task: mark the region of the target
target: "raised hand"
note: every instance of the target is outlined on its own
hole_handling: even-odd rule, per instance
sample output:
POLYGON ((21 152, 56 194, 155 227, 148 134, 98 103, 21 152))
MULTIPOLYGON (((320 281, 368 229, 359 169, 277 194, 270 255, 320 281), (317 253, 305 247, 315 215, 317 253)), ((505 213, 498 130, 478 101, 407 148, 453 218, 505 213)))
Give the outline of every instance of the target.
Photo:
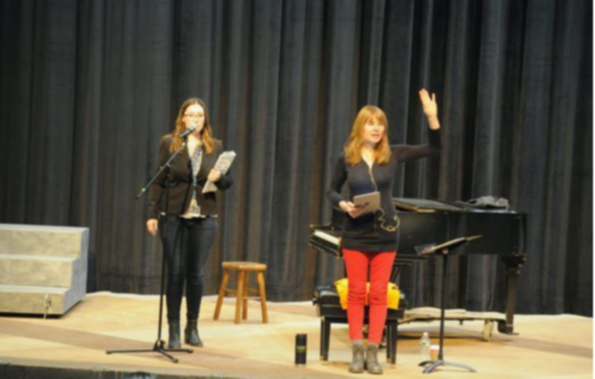
POLYGON ((424 112, 429 122, 430 128, 435 130, 439 129, 440 125, 438 119, 438 107, 435 92, 430 96, 427 90, 422 88, 419 92, 420 99, 422 103, 424 112))

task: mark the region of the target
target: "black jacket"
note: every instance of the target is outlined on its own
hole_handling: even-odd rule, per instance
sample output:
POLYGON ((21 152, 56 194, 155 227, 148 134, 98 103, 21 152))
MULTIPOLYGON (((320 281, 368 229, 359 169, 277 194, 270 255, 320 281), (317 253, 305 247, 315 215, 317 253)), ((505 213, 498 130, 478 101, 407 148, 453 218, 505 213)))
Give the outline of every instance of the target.
MULTIPOLYGON (((150 186, 148 194, 148 219, 157 218, 165 209, 166 202, 165 195, 165 183, 166 175, 170 175, 168 208, 167 213, 174 215, 182 215, 187 211, 192 197, 192 174, 191 161, 186 147, 171 161, 169 170, 165 170, 150 186)), ((204 153, 200 169, 197 178, 197 202, 201 209, 201 214, 209 216, 216 215, 216 192, 210 192, 202 195, 202 188, 206 184, 208 175, 223 151, 222 141, 214 140, 214 148, 211 154, 204 153)), ((169 148, 173 137, 169 134, 162 137, 159 144, 159 153, 158 162, 160 168, 171 155, 169 148)), ((233 182, 229 175, 222 175, 220 180, 215 185, 220 190, 225 190, 231 187, 233 182)))

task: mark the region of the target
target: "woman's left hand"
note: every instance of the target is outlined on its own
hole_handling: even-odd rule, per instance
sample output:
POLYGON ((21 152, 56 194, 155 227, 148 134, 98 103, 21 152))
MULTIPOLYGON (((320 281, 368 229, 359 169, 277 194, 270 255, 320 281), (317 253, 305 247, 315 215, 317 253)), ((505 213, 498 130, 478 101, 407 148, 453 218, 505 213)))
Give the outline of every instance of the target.
POLYGON ((214 169, 212 169, 209 174, 208 176, 208 180, 211 182, 215 183, 219 181, 221 178, 221 174, 218 170, 214 169))
POLYGON ((431 96, 426 89, 421 89, 419 92, 420 99, 422 103, 424 112, 427 118, 437 117, 438 112, 438 108, 436 100, 436 96, 434 92, 431 96))

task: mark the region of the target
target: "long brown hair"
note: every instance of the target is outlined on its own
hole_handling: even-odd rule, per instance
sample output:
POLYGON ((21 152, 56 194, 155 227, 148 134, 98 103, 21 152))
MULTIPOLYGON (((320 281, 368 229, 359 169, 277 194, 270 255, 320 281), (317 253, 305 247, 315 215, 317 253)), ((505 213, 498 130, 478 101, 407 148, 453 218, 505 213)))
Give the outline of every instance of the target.
POLYGON ((214 145, 210 120, 206 105, 200 98, 189 98, 181 105, 175 123, 175 129, 171 134, 173 139, 169 149, 172 153, 178 149, 183 142, 182 138, 179 137, 186 130, 183 120, 184 115, 188 107, 197 104, 203 107, 205 115, 205 123, 200 133, 202 141, 204 145, 206 153, 209 154, 213 151, 214 145))
POLYGON ((344 150, 347 163, 351 166, 357 165, 362 159, 361 150, 365 141, 363 137, 364 132, 364 128, 368 121, 374 120, 384 125, 385 129, 381 141, 375 147, 375 162, 379 164, 385 164, 389 162, 391 155, 390 145, 388 139, 388 123, 386 115, 379 107, 371 105, 365 105, 359 112, 354 122, 351 133, 345 145, 344 150))

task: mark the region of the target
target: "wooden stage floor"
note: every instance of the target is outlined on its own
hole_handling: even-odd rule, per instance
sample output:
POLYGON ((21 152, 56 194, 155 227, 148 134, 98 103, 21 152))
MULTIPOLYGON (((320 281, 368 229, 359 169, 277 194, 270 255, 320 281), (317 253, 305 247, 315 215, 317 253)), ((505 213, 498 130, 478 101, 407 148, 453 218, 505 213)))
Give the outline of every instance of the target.
MULTIPOLYGON (((322 363, 319 358, 319 319, 311 303, 269 303, 269 324, 261 324, 259 303, 251 302, 248 320, 239 325, 232 323, 234 306, 231 299, 224 304, 220 321, 212 321, 215 302, 215 296, 204 297, 199 331, 206 347, 193 350, 193 354, 177 353, 180 363, 174 364, 155 353, 105 355, 107 349, 126 349, 151 348, 156 338, 158 296, 137 296, 97 293, 88 296, 62 318, 44 319, 31 317, 0 316, 0 377, 17 377, 15 372, 27 373, 9 367, 30 367, 42 372, 42 368, 73 369, 80 374, 67 377, 126 377, 127 373, 143 371, 154 374, 158 377, 219 378, 319 378, 378 377, 366 374, 354 375, 347 372, 351 354, 346 325, 333 325, 329 363, 322 363), (296 333, 306 333, 308 337, 308 364, 301 368, 294 367, 294 342, 296 333)), ((520 335, 510 336, 495 332, 490 342, 481 341, 482 321, 466 322, 462 325, 455 321, 446 322, 445 360, 470 365, 477 370, 477 374, 467 373, 452 367, 441 368, 430 376, 422 374, 417 364, 419 360, 418 342, 421 332, 429 330, 433 343, 438 343, 439 322, 413 323, 400 326, 397 364, 394 368, 384 363, 385 351, 381 352, 386 377, 427 378, 587 378, 593 378, 593 319, 570 315, 554 316, 516 316, 514 329, 520 335)), ((168 334, 164 324, 164 340, 168 334)))

